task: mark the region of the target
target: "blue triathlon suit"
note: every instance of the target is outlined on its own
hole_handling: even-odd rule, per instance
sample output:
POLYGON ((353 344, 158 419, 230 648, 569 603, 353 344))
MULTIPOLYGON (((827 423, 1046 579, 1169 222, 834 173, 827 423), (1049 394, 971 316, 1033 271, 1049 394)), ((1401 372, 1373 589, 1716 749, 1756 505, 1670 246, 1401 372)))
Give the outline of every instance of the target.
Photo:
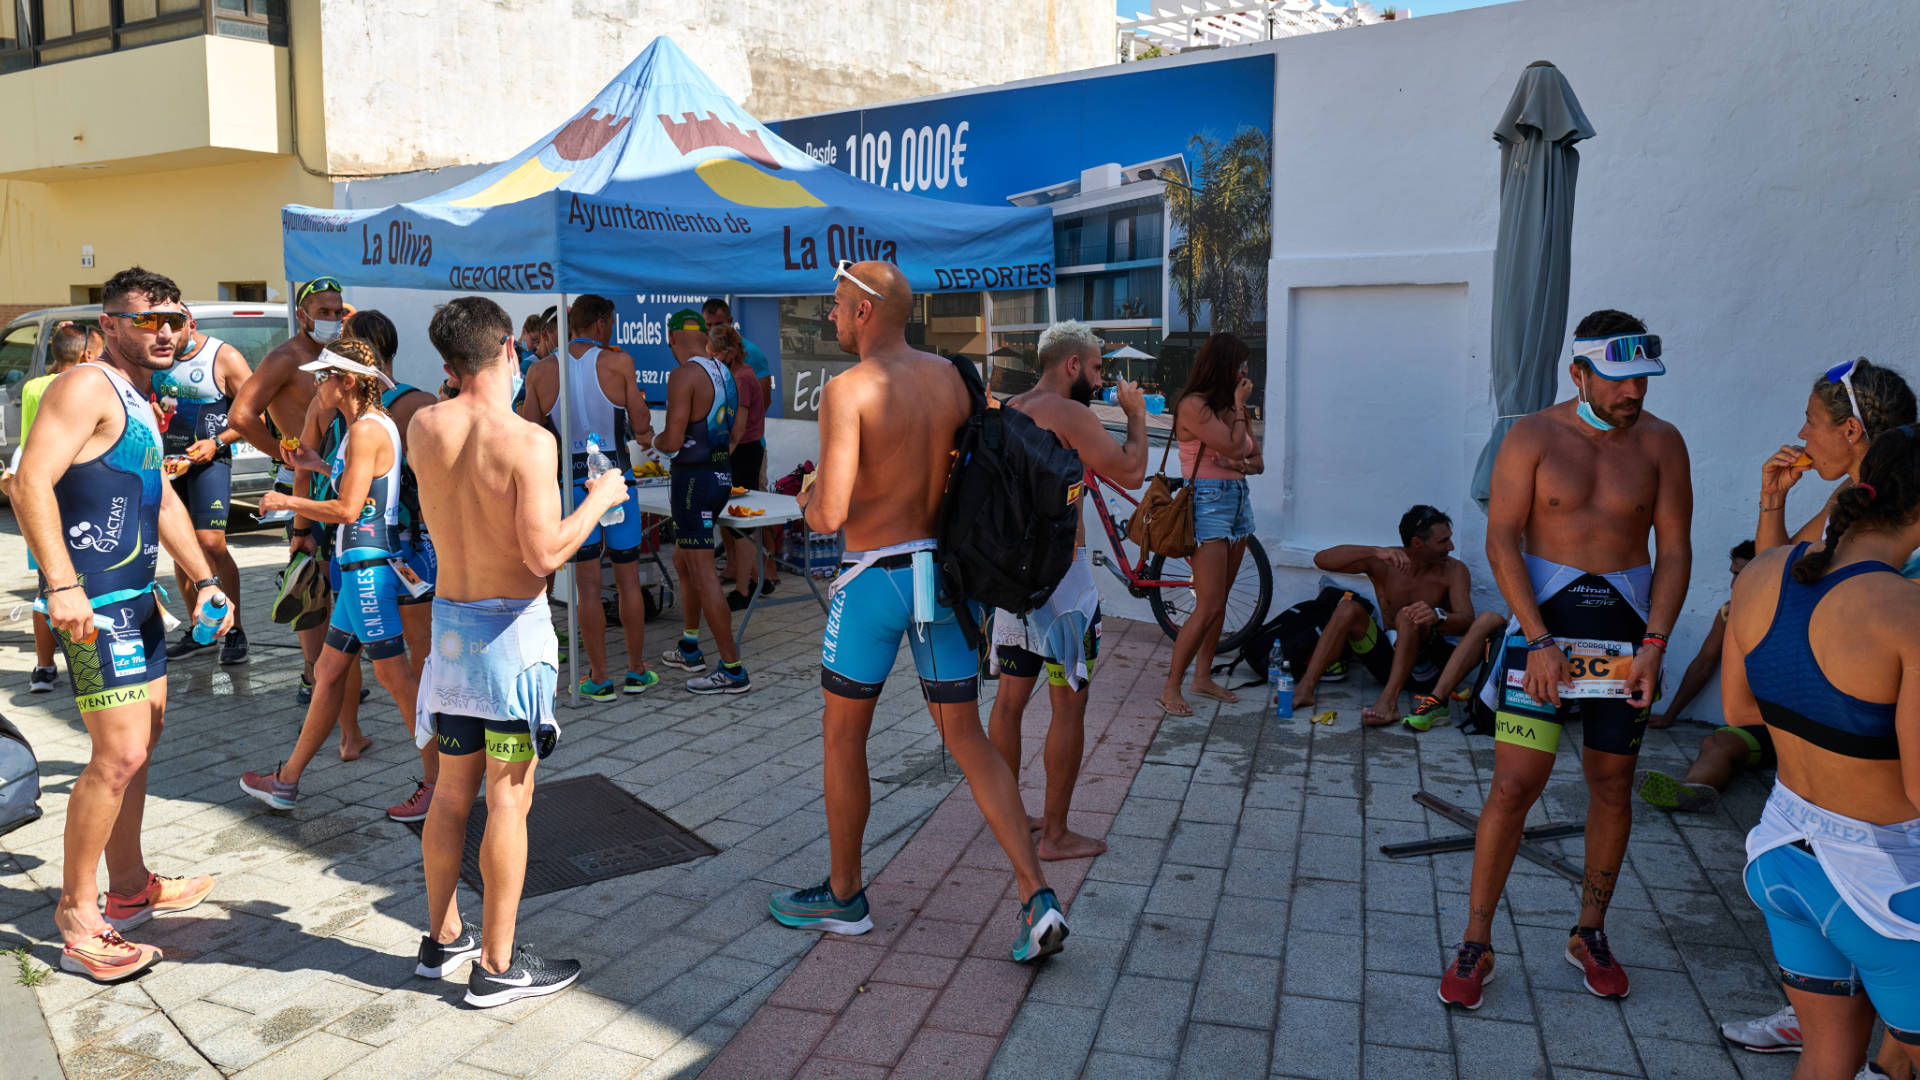
MULTIPOLYGON (((401 468, 398 522, 400 530, 401 556, 403 563, 430 588, 416 598, 410 592, 399 601, 402 606, 431 602, 437 577, 437 557, 424 521, 418 519, 418 482, 410 466, 403 461, 401 468)), ((398 384, 383 394, 380 406, 390 414, 395 402, 409 393, 422 391, 408 384, 398 384)))
POLYGON ((330 483, 336 491, 346 462, 347 444, 357 431, 364 438, 379 429, 391 442, 394 465, 384 474, 374 478, 360 513, 354 521, 337 526, 335 572, 339 581, 325 645, 352 656, 365 644, 368 658, 378 660, 404 654, 405 647, 398 607, 410 593, 389 561, 401 555, 398 521, 402 452, 397 428, 385 414, 376 412, 362 418, 350 430, 332 464, 330 483))
POLYGON ((713 387, 713 401, 705 414, 688 423, 680 449, 673 456, 670 488, 671 512, 676 546, 683 550, 712 550, 716 547, 715 523, 730 498, 732 482, 729 445, 738 403, 738 390, 730 371, 711 358, 695 357, 691 360, 706 373, 713 387))
MULTIPOLYGON (((563 402, 558 398, 548 412, 550 426, 557 433, 562 429, 556 411, 565 405, 572 443, 569 457, 575 507, 586 498, 590 443, 620 471, 631 474, 631 459, 628 445, 632 430, 625 407, 609 400, 600 384, 597 365, 603 346, 589 339, 575 338, 559 356, 568 366, 568 398, 563 402), (588 346, 580 357, 572 357, 570 347, 576 343, 588 346)), ((622 520, 612 525, 596 525, 573 558, 573 562, 597 562, 604 550, 613 564, 636 563, 644 533, 638 501, 638 489, 630 486, 622 520)))
MULTIPOLYGON (((219 389, 214 363, 224 342, 209 335, 192 355, 175 360, 173 367, 155 374, 152 385, 155 395, 174 397, 177 407, 163 435, 163 448, 167 455, 182 455, 197 440, 214 439, 227 428, 231 399, 219 389)), ((188 510, 195 530, 226 530, 231 492, 232 446, 220 444, 211 462, 193 465, 182 475, 172 480, 173 487, 188 510)))
MULTIPOLYGON (((1849 996, 1864 990, 1896 1041, 1920 1046, 1920 940, 1887 937, 1863 921, 1840 895, 1817 857, 1803 840, 1766 850, 1746 866, 1744 878, 1748 892, 1765 917, 1783 984, 1805 992, 1849 996)), ((1771 626, 1744 662, 1749 684, 1765 722, 1839 755, 1866 760, 1899 760, 1894 703, 1867 702, 1837 689, 1821 670, 1808 639, 1808 626, 1816 605, 1839 583, 1867 573, 1899 573, 1894 567, 1874 561, 1839 567, 1811 585, 1793 581, 1790 570, 1810 545, 1801 543, 1788 558, 1771 626)), ((1891 898, 1890 907, 1910 922, 1920 922, 1920 882, 1891 898)))
POLYGON ((89 461, 73 463, 54 485, 63 537, 76 572, 96 614, 112 621, 113 629, 99 629, 91 641, 78 641, 58 632, 79 710, 85 713, 148 700, 148 683, 166 675, 165 631, 153 591, 159 544, 158 514, 163 494, 162 440, 148 401, 121 374, 101 364, 82 365, 105 373, 119 399, 125 415, 122 432, 106 452, 89 461))
MULTIPOLYGON (((913 576, 910 553, 885 554, 848 578, 858 554, 849 552, 849 561, 843 563, 827 618, 822 651, 822 688, 836 696, 859 700, 877 699, 895 662, 903 636, 908 641, 926 700, 932 703, 974 702, 978 697, 979 652, 969 646, 955 609, 936 595, 935 621, 922 628, 913 625, 913 576)), ((982 614, 968 603, 963 616, 978 622, 982 614)))

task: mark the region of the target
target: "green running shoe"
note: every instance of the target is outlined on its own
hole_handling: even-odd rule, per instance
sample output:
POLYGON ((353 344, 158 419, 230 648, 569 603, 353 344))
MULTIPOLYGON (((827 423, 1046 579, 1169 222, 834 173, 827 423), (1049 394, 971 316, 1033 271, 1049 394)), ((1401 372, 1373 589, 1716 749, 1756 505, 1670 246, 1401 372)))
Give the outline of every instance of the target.
POLYGON ((595 683, 590 678, 580 680, 578 688, 580 696, 585 699, 597 702, 609 702, 615 700, 616 694, 616 684, 610 679, 601 683, 595 683))
POLYGON ((864 934, 873 927, 864 889, 845 901, 834 896, 829 880, 815 887, 789 892, 774 893, 769 899, 769 911, 778 922, 788 927, 819 930, 846 935, 864 934))
POLYGON ((1348 677, 1349 669, 1347 662, 1343 660, 1334 660, 1327 665, 1321 677, 1321 682, 1334 683, 1343 681, 1348 677))
POLYGON ((1436 721, 1448 718, 1450 714, 1447 703, 1431 695, 1416 695, 1416 709, 1402 719, 1405 725, 1414 730, 1423 732, 1431 729, 1436 721))
POLYGON ((637 673, 630 671, 626 674, 624 685, 624 692, 628 694, 638 694, 659 683, 660 677, 656 671, 649 669, 645 672, 637 673))
POLYGON ((1042 888, 1035 893, 1022 908, 1019 933, 1012 951, 1012 957, 1016 962, 1027 963, 1034 962, 1060 951, 1069 929, 1054 892, 1049 888, 1042 888))
POLYGON ((1660 808, 1691 813, 1709 813, 1717 809, 1720 795, 1718 791, 1708 784, 1685 782, 1658 770, 1644 769, 1637 773, 1635 786, 1642 799, 1660 808))

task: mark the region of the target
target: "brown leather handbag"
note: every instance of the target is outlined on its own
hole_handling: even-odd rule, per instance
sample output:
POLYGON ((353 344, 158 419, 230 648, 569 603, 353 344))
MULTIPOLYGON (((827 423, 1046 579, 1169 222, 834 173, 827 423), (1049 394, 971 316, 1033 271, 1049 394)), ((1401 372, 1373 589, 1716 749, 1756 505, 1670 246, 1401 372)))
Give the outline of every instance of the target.
POLYGON ((1186 558, 1196 550, 1191 487, 1178 477, 1169 479, 1163 470, 1176 439, 1174 431, 1169 429, 1167 442, 1158 471, 1150 481, 1128 525, 1127 538, 1144 550, 1170 558, 1186 558))

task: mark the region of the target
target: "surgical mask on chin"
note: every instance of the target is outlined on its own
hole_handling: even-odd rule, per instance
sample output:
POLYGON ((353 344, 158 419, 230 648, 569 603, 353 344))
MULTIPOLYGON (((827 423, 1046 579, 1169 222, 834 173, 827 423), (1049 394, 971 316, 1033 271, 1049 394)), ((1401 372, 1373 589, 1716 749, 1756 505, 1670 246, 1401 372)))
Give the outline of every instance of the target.
POLYGON ((340 321, 327 321, 315 320, 308 335, 317 343, 323 345, 329 344, 339 339, 344 324, 340 321))
POLYGON ((1581 420, 1597 430, 1604 432, 1614 430, 1614 426, 1601 418, 1595 413, 1587 399, 1583 394, 1577 409, 1577 415, 1581 420))
POLYGON ((510 398, 517 401, 524 385, 524 379, 522 375, 518 370, 517 365, 512 377, 512 384, 510 398))

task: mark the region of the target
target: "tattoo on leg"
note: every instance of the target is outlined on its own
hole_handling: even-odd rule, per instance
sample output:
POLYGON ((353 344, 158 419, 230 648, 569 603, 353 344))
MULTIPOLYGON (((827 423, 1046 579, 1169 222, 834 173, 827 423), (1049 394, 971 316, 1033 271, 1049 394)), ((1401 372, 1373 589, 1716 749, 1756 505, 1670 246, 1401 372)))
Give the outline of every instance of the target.
POLYGON ((1495 909, 1491 906, 1484 906, 1474 905, 1470 907, 1470 920, 1484 920, 1490 922, 1493 918, 1495 909))
POLYGON ((1614 890, 1618 871, 1593 870, 1589 869, 1585 875, 1582 892, 1582 906, 1593 906, 1604 912, 1609 906, 1614 890))

